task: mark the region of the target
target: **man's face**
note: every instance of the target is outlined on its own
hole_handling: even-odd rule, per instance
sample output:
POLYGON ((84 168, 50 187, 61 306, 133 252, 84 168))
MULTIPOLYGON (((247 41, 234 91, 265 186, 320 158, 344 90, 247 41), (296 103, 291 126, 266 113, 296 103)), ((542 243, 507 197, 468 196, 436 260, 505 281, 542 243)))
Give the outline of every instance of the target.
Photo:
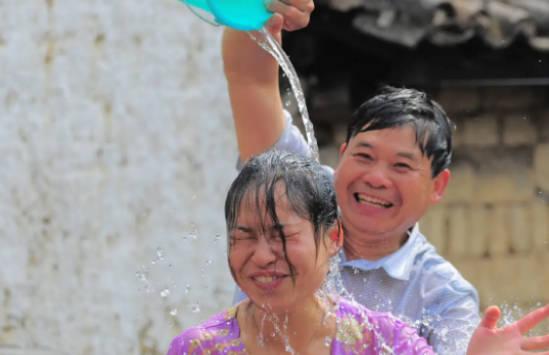
POLYGON ((340 161, 336 170, 335 188, 344 224, 350 235, 358 234, 373 241, 382 238, 403 238, 407 230, 419 220, 430 206, 440 200, 449 178, 449 171, 445 170, 432 178, 431 161, 421 151, 417 143, 414 129, 408 125, 359 133, 346 144, 342 145, 340 152, 340 161))

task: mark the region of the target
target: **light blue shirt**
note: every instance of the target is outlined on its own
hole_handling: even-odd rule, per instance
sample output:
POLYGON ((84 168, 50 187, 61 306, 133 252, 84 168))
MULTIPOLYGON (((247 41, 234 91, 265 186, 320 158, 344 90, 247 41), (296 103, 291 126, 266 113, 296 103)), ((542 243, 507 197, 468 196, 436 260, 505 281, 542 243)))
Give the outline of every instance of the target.
MULTIPOLYGON (((363 259, 347 260, 344 252, 340 252, 340 269, 343 285, 356 301, 373 310, 390 312, 414 325, 439 354, 465 354, 468 342, 473 331, 479 322, 479 301, 476 289, 462 277, 455 267, 438 254, 435 249, 420 232, 417 223, 409 233, 409 237, 403 246, 395 252, 378 260, 372 261, 363 259)), ((274 148, 299 154, 310 156, 308 147, 299 130, 291 124, 291 117, 287 116, 287 124, 284 132, 274 148)), ((238 289, 234 301, 239 301, 246 296, 238 289)))
POLYGON ((464 354, 472 332, 479 322, 479 301, 477 292, 448 261, 441 257, 421 233, 417 224, 409 234, 409 238, 401 248, 392 254, 374 261, 361 259, 346 260, 345 253, 341 252, 340 272, 344 286, 356 301, 373 310, 390 312, 416 326, 420 335, 424 336, 439 354, 464 354))

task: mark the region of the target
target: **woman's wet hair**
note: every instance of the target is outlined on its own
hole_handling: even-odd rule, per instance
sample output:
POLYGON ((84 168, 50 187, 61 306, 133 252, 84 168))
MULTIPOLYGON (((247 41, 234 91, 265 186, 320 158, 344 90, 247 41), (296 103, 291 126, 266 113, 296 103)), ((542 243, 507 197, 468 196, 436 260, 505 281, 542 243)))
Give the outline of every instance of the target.
POLYGON ((442 171, 450 166, 452 155, 452 132, 454 125, 440 105, 430 98, 429 94, 413 89, 396 88, 387 86, 382 88, 378 94, 365 102, 354 112, 348 126, 346 142, 348 142, 359 133, 363 132, 403 126, 409 124, 414 128, 418 145, 423 155, 431 160, 432 177, 436 176, 442 171))
POLYGON ((295 214, 311 222, 314 230, 314 240, 317 251, 323 233, 333 226, 337 219, 337 206, 331 171, 311 159, 288 153, 271 150, 248 160, 230 187, 225 203, 225 215, 228 234, 229 251, 232 245, 231 231, 236 227, 242 204, 252 202, 248 207, 257 211, 259 219, 270 218, 265 223, 271 222, 282 242, 284 257, 288 264, 291 277, 295 282, 295 269, 288 257, 286 246, 286 237, 276 212, 278 197, 275 193, 283 191, 290 207, 295 214))

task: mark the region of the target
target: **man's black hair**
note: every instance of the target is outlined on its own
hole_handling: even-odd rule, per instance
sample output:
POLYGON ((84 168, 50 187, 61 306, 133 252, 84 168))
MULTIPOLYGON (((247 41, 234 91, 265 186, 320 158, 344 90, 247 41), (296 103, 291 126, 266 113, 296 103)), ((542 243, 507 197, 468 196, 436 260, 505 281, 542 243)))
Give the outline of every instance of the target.
POLYGON ((441 106, 427 94, 418 90, 385 86, 378 94, 365 102, 354 112, 348 125, 346 141, 347 143, 358 134, 362 132, 398 127, 409 124, 414 128, 418 145, 423 155, 431 160, 432 177, 436 176, 442 171, 450 166, 452 155, 452 132, 455 127, 441 106))

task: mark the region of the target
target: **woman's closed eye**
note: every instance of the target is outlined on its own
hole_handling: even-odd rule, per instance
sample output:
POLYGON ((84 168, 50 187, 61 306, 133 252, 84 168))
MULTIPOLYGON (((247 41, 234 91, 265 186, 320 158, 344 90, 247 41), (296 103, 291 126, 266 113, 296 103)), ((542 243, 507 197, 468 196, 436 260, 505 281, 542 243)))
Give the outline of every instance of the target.
MULTIPOLYGON (((293 231, 285 231, 284 233, 284 237, 286 241, 286 242, 296 240, 299 236, 299 232, 293 231)), ((281 235, 280 235, 275 238, 280 241, 282 240, 281 235)))
POLYGON ((252 233, 247 233, 238 231, 240 232, 231 233, 231 240, 236 241, 252 241, 257 239, 256 235, 252 233))

